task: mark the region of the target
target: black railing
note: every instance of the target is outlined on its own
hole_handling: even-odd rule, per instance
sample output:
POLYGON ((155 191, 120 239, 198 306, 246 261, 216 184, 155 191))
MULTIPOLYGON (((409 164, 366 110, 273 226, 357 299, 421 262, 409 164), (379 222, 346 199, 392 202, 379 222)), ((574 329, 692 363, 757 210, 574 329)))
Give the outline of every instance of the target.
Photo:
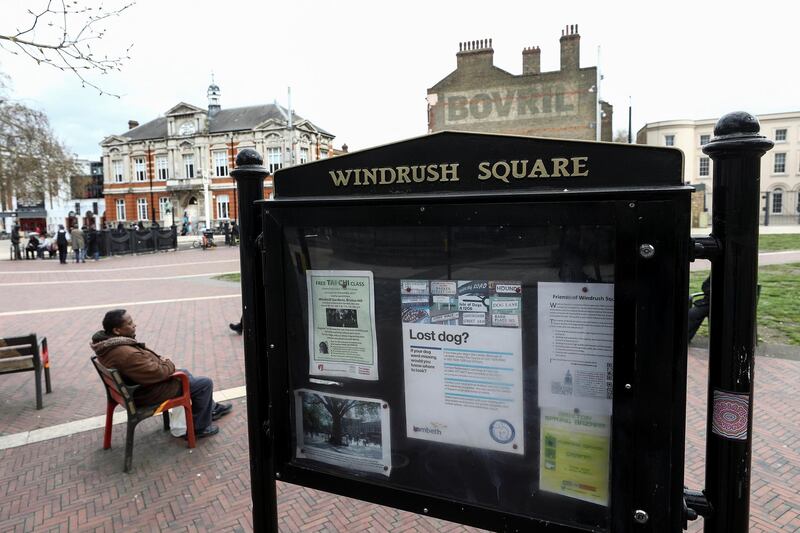
POLYGON ((116 230, 118 229, 99 231, 99 251, 101 256, 135 254, 177 249, 177 229, 175 225, 163 228, 153 228, 141 230, 128 229, 116 230))

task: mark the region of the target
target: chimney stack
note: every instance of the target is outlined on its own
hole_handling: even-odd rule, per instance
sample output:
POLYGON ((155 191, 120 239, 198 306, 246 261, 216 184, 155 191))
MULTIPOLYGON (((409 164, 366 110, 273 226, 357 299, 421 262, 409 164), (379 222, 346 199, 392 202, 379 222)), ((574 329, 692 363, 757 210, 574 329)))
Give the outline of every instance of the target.
POLYGON ((578 25, 568 25, 562 32, 560 40, 561 52, 560 59, 561 71, 573 71, 579 69, 580 55, 580 37, 578 33, 578 25))
POLYGON ((539 74, 541 71, 541 55, 540 48, 537 46, 533 47, 527 47, 523 49, 522 54, 523 61, 522 72, 523 75, 528 74, 539 74))
POLYGON ((132 129, 133 129, 139 126, 139 122, 135 120, 129 120, 128 122, 128 126, 129 130, 132 129))
POLYGON ((489 68, 493 66, 493 57, 492 38, 459 43, 459 51, 457 54, 457 68, 489 68))

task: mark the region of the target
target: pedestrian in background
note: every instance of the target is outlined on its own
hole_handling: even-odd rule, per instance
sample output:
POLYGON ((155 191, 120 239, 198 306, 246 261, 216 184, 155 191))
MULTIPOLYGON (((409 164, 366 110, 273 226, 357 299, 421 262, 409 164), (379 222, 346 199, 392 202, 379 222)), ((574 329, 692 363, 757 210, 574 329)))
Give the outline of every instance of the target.
POLYGON ((95 226, 91 226, 87 233, 86 237, 87 243, 87 254, 93 257, 95 261, 99 261, 99 233, 95 226))
POLYGON ((11 239, 13 258, 16 260, 21 260, 21 254, 19 245, 20 243, 20 239, 19 226, 15 223, 12 228, 11 235, 11 239))
POLYGON ((58 250, 60 264, 66 264, 67 250, 68 241, 67 240, 67 233, 65 228, 63 224, 59 224, 58 229, 56 235, 56 242, 58 250))
POLYGON ((702 298, 697 299, 691 302, 691 306, 688 312, 688 340, 691 341, 695 335, 705 319, 709 316, 711 292, 710 285, 710 276, 703 281, 701 288, 703 294, 702 298))
POLYGON ((86 245, 85 236, 82 230, 78 226, 74 226, 71 232, 71 242, 75 257, 75 263, 85 263, 85 249, 86 245))

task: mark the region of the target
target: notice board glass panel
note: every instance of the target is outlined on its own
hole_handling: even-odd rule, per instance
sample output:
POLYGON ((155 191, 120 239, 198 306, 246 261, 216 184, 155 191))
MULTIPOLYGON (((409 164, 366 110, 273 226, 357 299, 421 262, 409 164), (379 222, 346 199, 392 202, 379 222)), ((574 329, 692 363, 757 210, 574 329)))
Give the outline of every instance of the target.
POLYGON ((291 463, 320 472, 446 498, 497 511, 601 530, 609 527, 610 492, 615 261, 616 249, 615 227, 607 215, 595 217, 584 214, 570 217, 572 223, 379 225, 347 224, 284 225, 283 230, 287 342, 291 404, 291 463))

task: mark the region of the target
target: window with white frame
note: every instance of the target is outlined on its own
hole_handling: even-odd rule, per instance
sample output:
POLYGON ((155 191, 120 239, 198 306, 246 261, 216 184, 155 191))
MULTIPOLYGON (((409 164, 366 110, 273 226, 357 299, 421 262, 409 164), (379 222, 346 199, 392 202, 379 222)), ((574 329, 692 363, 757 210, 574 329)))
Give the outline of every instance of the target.
POLYGON ((119 183, 123 182, 124 177, 123 176, 123 164, 122 160, 113 160, 112 163, 112 174, 114 183, 119 183))
POLYGON ((125 205, 124 199, 117 199, 115 203, 116 211, 116 219, 122 221, 126 220, 125 205))
POLYGON ((226 151, 223 150, 213 151, 213 157, 215 169, 215 176, 219 177, 228 176, 228 155, 226 151))
POLYGON ((773 173, 785 173, 786 169, 786 153, 774 153, 774 164, 773 173))
POLYGON ((182 158, 184 167, 184 177, 187 179, 194 178, 194 154, 183 154, 182 158))
POLYGON ((772 191, 771 198, 772 205, 771 206, 771 213, 776 214, 781 214, 783 211, 783 189, 777 188, 772 191))
POLYGON ((138 220, 145 220, 149 218, 148 214, 148 210, 147 201, 145 198, 138 198, 137 201, 137 216, 138 220))
POLYGON ((708 157, 701 157, 699 160, 699 169, 698 173, 700 177, 705 177, 709 176, 710 161, 708 157))
POLYGON ((668 147, 674 146, 675 136, 676 135, 665 135, 665 146, 670 146, 668 147))
POLYGON ((329 157, 328 156, 328 149, 326 148, 320 148, 320 157, 321 159, 329 157))
POLYGON ((216 196, 217 210, 217 219, 229 219, 230 209, 229 196, 226 194, 221 194, 216 196))
POLYGON ((171 210, 171 203, 169 197, 159 197, 159 212, 161 220, 166 220, 168 214, 171 210))
POLYGON ((299 163, 302 164, 307 163, 309 159, 309 149, 301 146, 300 151, 300 156, 299 163))
POLYGON ((137 181, 144 181, 147 179, 146 168, 146 162, 144 157, 136 157, 134 159, 135 173, 135 177, 137 181))
POLYGON ((165 180, 169 179, 168 164, 168 159, 166 155, 156 155, 156 165, 157 175, 159 180, 165 180))
POLYGON ((282 168, 281 153, 281 148, 267 148, 267 159, 269 172, 272 174, 276 171, 282 168))
POLYGON ((704 134, 700 135, 700 145, 704 145, 708 143, 710 140, 710 135, 708 134, 704 134))
POLYGON ((787 129, 776 129, 775 132, 775 141, 778 142, 784 142, 786 141, 787 133, 787 129))

